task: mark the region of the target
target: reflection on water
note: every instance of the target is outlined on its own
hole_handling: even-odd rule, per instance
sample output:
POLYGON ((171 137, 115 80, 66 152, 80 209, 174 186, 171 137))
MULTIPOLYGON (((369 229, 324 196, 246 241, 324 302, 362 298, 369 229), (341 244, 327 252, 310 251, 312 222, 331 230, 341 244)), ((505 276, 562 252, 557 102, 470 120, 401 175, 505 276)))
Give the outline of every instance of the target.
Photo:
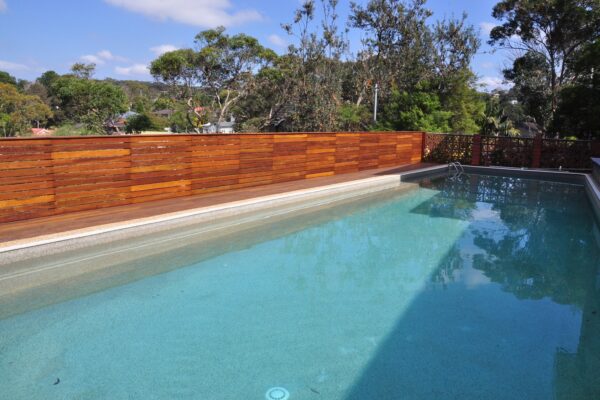
POLYGON ((600 295, 598 231, 581 186, 472 175, 454 179, 424 181, 420 190, 402 196, 388 195, 341 207, 330 207, 315 214, 296 216, 207 241, 190 240, 177 246, 145 248, 131 261, 114 261, 119 272, 88 288, 72 290, 48 303, 31 300, 34 309, 0 319, 0 399, 168 399, 260 399, 270 387, 285 387, 293 399, 363 400, 378 399, 600 399, 600 295))
POLYGON ((519 179, 473 175, 465 175, 454 179, 448 178, 422 182, 422 186, 439 191, 437 195, 415 208, 412 212, 425 213, 436 217, 453 218, 469 221, 469 228, 451 251, 432 278, 436 282, 448 283, 460 275, 465 284, 474 286, 491 282, 499 284, 503 290, 522 300, 550 299, 554 303, 568 305, 582 314, 577 348, 572 350, 557 347, 555 358, 555 396, 559 399, 583 399, 600 398, 600 294, 600 269, 599 232, 582 186, 519 179))

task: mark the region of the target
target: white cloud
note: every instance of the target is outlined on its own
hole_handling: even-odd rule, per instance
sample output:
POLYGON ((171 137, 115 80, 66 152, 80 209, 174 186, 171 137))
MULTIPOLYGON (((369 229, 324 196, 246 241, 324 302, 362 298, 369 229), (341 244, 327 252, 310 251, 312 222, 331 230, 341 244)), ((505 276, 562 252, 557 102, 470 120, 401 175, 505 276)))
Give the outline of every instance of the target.
POLYGON ((163 44, 150 48, 150 50, 157 56, 159 56, 165 53, 172 51, 178 50, 179 48, 173 45, 169 44, 163 44))
POLYGON ((97 55, 101 58, 107 60, 111 60, 115 59, 115 56, 109 51, 107 50, 103 50, 97 53, 97 55))
POLYGON ((93 63, 99 65, 105 64, 108 61, 119 61, 123 62, 128 60, 126 58, 114 55, 108 50, 101 50, 95 54, 90 54, 79 57, 81 58, 79 59, 87 63, 93 63))
POLYGON ((280 36, 276 34, 272 34, 268 36, 268 41, 272 44, 278 47, 286 47, 288 44, 286 40, 280 36))
POLYGON ((478 84, 482 86, 484 90, 491 91, 495 89, 506 89, 511 86, 504 82, 502 78, 495 76, 485 76, 478 79, 478 84))
POLYGON ((116 67, 115 72, 120 75, 128 76, 149 77, 150 75, 148 66, 144 64, 134 64, 127 67, 116 67))
POLYGON ((86 63, 93 63, 99 65, 105 64, 103 63, 106 62, 99 57, 95 55, 85 55, 80 57, 80 60, 85 62, 86 63))
POLYGON ((482 68, 487 69, 493 69, 496 65, 492 62, 484 62, 481 64, 482 68))
POLYGON ((31 67, 30 67, 26 65, 7 61, 0 60, 0 70, 13 71, 26 71, 31 70, 31 67))
POLYGON ((215 27, 220 25, 227 26, 238 25, 247 22, 258 21, 264 19, 258 11, 250 9, 233 12, 229 11, 234 8, 229 0, 172 0, 168 1, 162 0, 106 0, 104 1, 115 6, 124 8, 130 11, 138 13, 161 20, 171 20, 182 23, 207 28, 215 27))
POLYGON ((497 24, 492 22, 481 22, 479 25, 482 30, 482 31, 487 37, 491 33, 492 29, 497 26, 497 24))
POLYGON ((7 10, 7 8, 8 8, 5 0, 0 0, 0 12, 3 12, 7 10))

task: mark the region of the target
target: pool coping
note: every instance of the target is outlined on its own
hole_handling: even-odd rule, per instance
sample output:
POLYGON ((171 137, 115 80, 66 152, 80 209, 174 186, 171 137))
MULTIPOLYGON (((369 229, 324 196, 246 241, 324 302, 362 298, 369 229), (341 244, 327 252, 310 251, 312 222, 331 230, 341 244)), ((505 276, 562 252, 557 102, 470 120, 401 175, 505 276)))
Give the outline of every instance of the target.
MULTIPOLYGON (((211 220, 234 217, 250 212, 263 211, 280 206, 287 206, 309 200, 326 204, 370 193, 397 188, 408 182, 445 173, 448 169, 448 165, 442 164, 408 171, 393 173, 389 172, 384 175, 275 194, 191 209, 113 223, 105 224, 0 243, 0 253, 5 259, 8 254, 36 249, 35 254, 42 255, 48 252, 43 247, 53 246, 68 250, 77 242, 77 247, 84 247, 92 243, 108 243, 114 240, 110 235, 119 235, 119 240, 127 237, 127 231, 143 228, 144 232, 132 235, 138 237, 147 233, 154 233, 175 228, 179 222, 186 225, 203 223, 210 224, 211 220)), ((583 185, 585 188, 596 215, 600 221, 600 189, 591 174, 556 171, 502 167, 465 166, 464 171, 484 174, 556 181, 583 185)), ((49 253, 56 254, 61 249, 55 249, 49 253)))
POLYGON ((586 193, 598 222, 600 223, 600 186, 591 173, 586 173, 562 171, 538 169, 515 168, 509 167, 494 167, 472 166, 464 166, 465 172, 472 172, 491 175, 506 176, 511 176, 529 179, 537 179, 565 183, 576 184, 584 186, 586 193))

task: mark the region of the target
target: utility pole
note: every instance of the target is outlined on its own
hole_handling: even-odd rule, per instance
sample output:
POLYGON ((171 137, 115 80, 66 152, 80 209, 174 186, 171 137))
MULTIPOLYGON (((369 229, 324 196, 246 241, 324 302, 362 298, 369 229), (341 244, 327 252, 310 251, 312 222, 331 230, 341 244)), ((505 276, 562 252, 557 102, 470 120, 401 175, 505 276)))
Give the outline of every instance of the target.
POLYGON ((374 103, 373 120, 375 124, 377 121, 377 117, 378 99, 378 89, 379 91, 378 83, 375 84, 374 103))

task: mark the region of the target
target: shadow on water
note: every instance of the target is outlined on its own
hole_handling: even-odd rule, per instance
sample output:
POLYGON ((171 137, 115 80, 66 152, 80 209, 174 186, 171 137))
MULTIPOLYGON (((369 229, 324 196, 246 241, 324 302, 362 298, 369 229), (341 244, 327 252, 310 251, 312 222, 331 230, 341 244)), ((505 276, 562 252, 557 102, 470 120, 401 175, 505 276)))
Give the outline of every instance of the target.
POLYGON ((440 263, 431 277, 431 281, 404 312, 347 394, 346 400, 383 399, 600 399, 600 252, 598 228, 594 220, 582 187, 506 178, 466 175, 458 179, 424 180, 420 185, 440 192, 411 211, 435 217, 460 219, 469 222, 469 226, 440 263))

